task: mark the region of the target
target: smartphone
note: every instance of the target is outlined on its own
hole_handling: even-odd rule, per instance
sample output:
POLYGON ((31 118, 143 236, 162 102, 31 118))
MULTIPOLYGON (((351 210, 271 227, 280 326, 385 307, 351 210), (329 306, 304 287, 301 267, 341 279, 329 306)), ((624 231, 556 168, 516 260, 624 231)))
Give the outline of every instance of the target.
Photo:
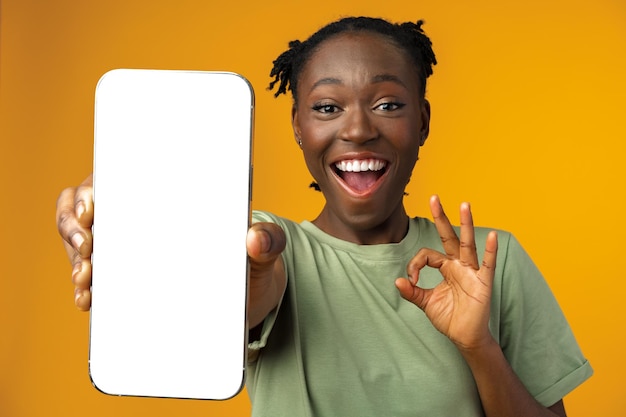
POLYGON ((250 222, 251 162, 254 96, 250 83, 241 75, 225 72, 126 69, 108 71, 99 81, 95 95, 94 180, 94 205, 92 275, 92 305, 90 313, 89 371, 93 385, 99 390, 110 395, 223 400, 235 396, 244 387, 247 337, 246 316, 248 265, 245 241, 250 222))

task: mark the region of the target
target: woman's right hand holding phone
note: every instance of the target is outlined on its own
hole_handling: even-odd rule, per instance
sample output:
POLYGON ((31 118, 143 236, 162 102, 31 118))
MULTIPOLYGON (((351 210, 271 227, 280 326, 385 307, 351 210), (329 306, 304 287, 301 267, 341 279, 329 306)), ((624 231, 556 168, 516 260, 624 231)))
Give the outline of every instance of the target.
POLYGON ((90 291, 91 281, 91 258, 93 238, 91 228, 93 221, 94 206, 93 201, 93 175, 91 174, 77 187, 68 187, 61 192, 57 201, 56 214, 57 227, 62 238, 69 259, 72 264, 72 281, 75 287, 74 297, 76 307, 80 310, 85 311, 89 310, 91 303, 91 295, 90 291))
MULTIPOLYGON (((75 305, 79 310, 88 311, 91 305, 91 257, 93 245, 92 229, 94 214, 93 191, 93 175, 89 175, 79 186, 64 189, 57 200, 56 219, 58 229, 63 241, 69 259, 72 265, 72 281, 75 287, 75 305)), ((252 225, 247 234, 246 244, 250 265, 249 298, 248 303, 248 320, 251 328, 262 322, 266 315, 276 307, 284 291, 286 284, 285 272, 280 255, 285 247, 286 240, 284 231, 277 224, 260 222, 252 225)))

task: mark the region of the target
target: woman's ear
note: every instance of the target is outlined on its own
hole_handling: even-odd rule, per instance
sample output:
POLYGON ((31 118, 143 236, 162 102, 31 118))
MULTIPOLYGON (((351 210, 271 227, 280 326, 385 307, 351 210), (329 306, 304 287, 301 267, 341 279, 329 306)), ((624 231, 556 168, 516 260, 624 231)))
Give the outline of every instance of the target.
POLYGON ((421 116, 422 126, 420 132, 420 146, 423 146, 429 134, 429 128, 431 115, 431 111, 430 104, 428 100, 424 99, 421 108, 421 116))
POLYGON ((295 103, 292 107, 291 117, 293 132, 294 130, 294 137, 297 144, 301 147, 302 147, 301 135, 301 129, 299 123, 297 109, 295 103))

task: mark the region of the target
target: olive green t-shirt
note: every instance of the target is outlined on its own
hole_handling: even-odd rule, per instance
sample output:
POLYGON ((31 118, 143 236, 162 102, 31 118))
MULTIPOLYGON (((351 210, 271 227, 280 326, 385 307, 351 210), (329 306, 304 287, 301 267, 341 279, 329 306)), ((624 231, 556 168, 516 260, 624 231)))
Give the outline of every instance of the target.
MULTIPOLYGON (((427 247, 442 251, 441 242, 433 222, 422 218, 411 219, 407 236, 398 244, 359 245, 337 239, 323 232, 310 222, 295 223, 264 212, 254 212, 254 221, 272 221, 282 226, 287 236, 287 245, 283 255, 288 281, 287 289, 279 307, 266 318, 260 339, 250 343, 251 351, 259 350, 258 359, 249 365, 247 384, 254 417, 369 417, 394 416, 475 417, 484 415, 472 374, 454 345, 442 334, 436 330, 421 310, 401 297, 394 284, 396 278, 406 276, 406 265, 421 247, 427 247)), ((552 405, 592 375, 592 369, 581 353, 568 324, 552 293, 535 265, 511 234, 498 231, 499 245, 491 306, 490 329, 512 367, 532 395, 545 406, 552 405)), ((419 286, 434 287, 443 279, 437 269, 426 268, 420 272, 419 286)), ((479 255, 483 253, 487 229, 476 228, 476 241, 479 255)))

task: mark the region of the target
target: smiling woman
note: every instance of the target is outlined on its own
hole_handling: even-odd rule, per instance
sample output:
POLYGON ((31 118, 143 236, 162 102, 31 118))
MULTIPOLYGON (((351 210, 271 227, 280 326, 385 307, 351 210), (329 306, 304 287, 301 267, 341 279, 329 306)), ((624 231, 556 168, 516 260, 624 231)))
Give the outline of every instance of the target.
MULTIPOLYGON (((527 253, 510 233, 474 227, 469 203, 460 206, 461 227, 452 227, 436 195, 429 202, 434 221, 407 215, 403 197, 421 148, 429 134, 430 106, 425 97, 426 81, 436 60, 420 22, 397 24, 374 18, 346 18, 326 26, 304 42, 295 41, 275 62, 271 87, 278 85, 276 96, 291 91, 293 97, 292 122, 296 141, 300 146, 307 166, 324 196, 325 205, 315 220, 296 223, 266 212, 254 212, 255 223, 248 232, 247 247, 251 267, 248 314, 251 358, 248 388, 255 416, 416 416, 565 416, 562 398, 593 374, 549 288, 527 253)), ((93 210, 90 179, 79 187, 66 189, 59 200, 59 229, 74 265, 78 307, 89 308, 89 245, 73 246, 73 242, 91 242, 90 221, 93 210), (82 207, 78 216, 74 207, 82 207)))
POLYGON ((303 154, 309 170, 317 182, 326 199, 326 205, 314 223, 327 233, 340 239, 363 244, 399 242, 407 232, 408 220, 402 201, 405 187, 409 180, 420 149, 428 133, 429 105, 420 94, 422 84, 408 54, 389 40, 370 31, 335 35, 326 41, 310 57, 299 76, 299 95, 294 105, 293 124, 295 135, 302 143, 303 154), (360 174, 360 163, 373 160, 384 169, 380 177, 360 174), (337 172, 337 164, 350 164, 354 173, 354 160, 359 168, 359 174, 342 175, 337 172))

